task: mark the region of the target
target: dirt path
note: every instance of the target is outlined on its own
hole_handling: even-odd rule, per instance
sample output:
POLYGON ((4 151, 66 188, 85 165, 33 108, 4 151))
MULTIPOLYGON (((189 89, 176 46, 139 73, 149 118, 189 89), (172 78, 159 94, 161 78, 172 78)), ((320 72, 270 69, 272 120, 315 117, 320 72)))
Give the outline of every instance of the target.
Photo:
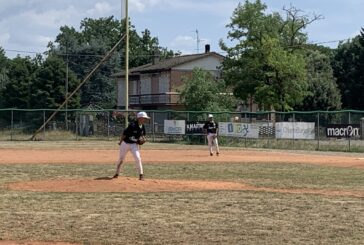
MULTIPOLYGON (((364 168, 364 155, 349 156, 325 154, 319 154, 285 152, 245 150, 235 151, 222 151, 219 157, 213 156, 209 156, 207 150, 164 150, 142 149, 141 154, 144 163, 167 163, 171 164, 176 163, 220 163, 224 162, 235 163, 303 163, 319 165, 324 165, 340 167, 353 167, 364 168)), ((49 164, 56 163, 67 164, 113 164, 117 161, 118 154, 118 150, 99 150, 77 149, 0 149, 0 164, 49 164)), ((130 153, 125 161, 132 162, 133 160, 130 153)))
POLYGON ((364 197, 364 191, 344 191, 334 190, 302 189, 282 189, 251 186, 243 183, 219 181, 168 180, 148 179, 144 181, 140 181, 136 178, 122 177, 115 179, 106 178, 73 180, 49 180, 25 182, 11 183, 7 184, 7 188, 13 190, 23 190, 39 192, 124 192, 142 193, 149 192, 172 192, 222 190, 236 190, 274 192, 293 194, 316 194, 330 196, 343 196, 364 197))

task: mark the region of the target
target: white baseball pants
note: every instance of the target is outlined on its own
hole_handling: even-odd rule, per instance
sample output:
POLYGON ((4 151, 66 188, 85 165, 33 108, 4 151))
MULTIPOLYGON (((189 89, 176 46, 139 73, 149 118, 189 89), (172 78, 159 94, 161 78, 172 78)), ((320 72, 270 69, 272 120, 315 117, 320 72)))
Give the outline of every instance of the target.
POLYGON ((135 161, 136 168, 138 172, 139 176, 141 174, 143 174, 143 168, 140 154, 139 149, 139 145, 135 143, 130 144, 123 141, 120 146, 119 155, 119 160, 117 166, 116 173, 119 174, 121 169, 121 166, 124 160, 125 160, 126 155, 130 150, 132 154, 135 161))
POLYGON ((207 137, 208 143, 208 145, 210 153, 213 153, 213 144, 215 147, 215 149, 218 154, 219 152, 219 148, 218 143, 217 134, 212 133, 208 133, 207 137))

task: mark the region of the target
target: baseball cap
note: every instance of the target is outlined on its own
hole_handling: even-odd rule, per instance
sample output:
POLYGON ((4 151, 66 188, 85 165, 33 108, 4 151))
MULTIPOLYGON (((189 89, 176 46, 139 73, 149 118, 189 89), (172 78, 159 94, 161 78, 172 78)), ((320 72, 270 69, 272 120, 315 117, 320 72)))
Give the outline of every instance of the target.
POLYGON ((213 116, 214 115, 210 114, 209 113, 208 118, 213 118, 213 116))
POLYGON ((150 119, 150 116, 149 118, 146 112, 140 112, 138 113, 137 114, 137 118, 143 118, 150 119))

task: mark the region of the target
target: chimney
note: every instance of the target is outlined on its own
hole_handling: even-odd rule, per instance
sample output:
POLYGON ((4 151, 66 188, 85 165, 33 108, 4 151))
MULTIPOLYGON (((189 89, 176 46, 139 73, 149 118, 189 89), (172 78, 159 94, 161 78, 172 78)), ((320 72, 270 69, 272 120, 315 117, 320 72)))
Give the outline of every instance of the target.
POLYGON ((160 54, 159 50, 156 49, 154 52, 153 58, 152 61, 153 66, 154 65, 160 61, 160 54))
POLYGON ((206 44, 205 47, 205 53, 209 53, 210 51, 210 44, 206 44))

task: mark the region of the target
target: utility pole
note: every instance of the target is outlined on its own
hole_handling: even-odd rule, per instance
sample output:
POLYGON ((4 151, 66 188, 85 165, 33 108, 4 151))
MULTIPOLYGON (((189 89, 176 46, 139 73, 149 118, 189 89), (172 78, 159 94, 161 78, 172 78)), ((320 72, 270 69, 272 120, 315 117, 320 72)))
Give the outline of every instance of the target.
POLYGON ((66 97, 65 104, 65 122, 66 130, 68 131, 69 128, 68 123, 68 94, 69 74, 69 65, 68 48, 68 43, 67 41, 66 48, 66 73, 65 90, 65 99, 66 97))
POLYGON ((126 31, 125 40, 126 41, 125 46, 125 109, 126 113, 125 120, 125 127, 127 127, 128 123, 128 114, 129 100, 128 96, 129 92, 128 93, 129 87, 129 26, 128 7, 128 0, 125 0, 125 27, 126 31))

